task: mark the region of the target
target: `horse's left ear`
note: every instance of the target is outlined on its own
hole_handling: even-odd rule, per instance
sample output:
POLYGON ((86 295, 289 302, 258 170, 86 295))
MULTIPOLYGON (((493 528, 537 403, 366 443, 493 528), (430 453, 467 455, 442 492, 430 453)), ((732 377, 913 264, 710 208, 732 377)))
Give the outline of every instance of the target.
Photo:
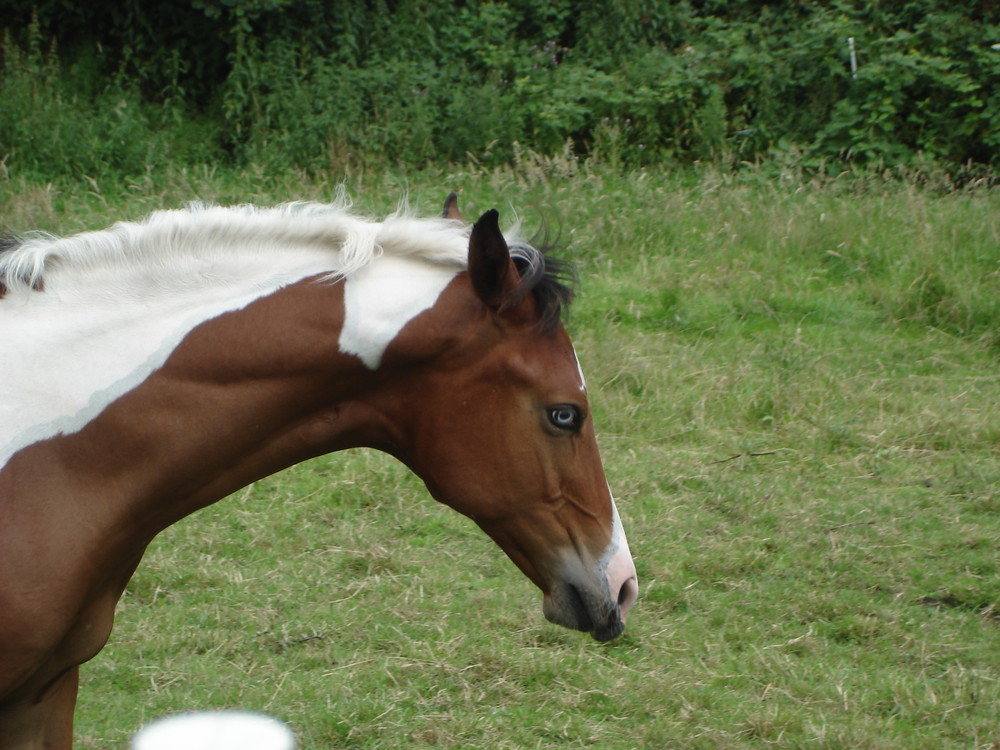
POLYGON ((445 201, 442 214, 442 218, 463 222, 464 222, 458 207, 458 198, 455 192, 450 192, 445 201))
POLYGON ((491 209, 482 215, 472 228, 469 247, 468 270, 473 287, 478 297, 488 306, 495 310, 499 309, 517 284, 517 272, 512 262, 507 244, 499 228, 497 210, 491 209))

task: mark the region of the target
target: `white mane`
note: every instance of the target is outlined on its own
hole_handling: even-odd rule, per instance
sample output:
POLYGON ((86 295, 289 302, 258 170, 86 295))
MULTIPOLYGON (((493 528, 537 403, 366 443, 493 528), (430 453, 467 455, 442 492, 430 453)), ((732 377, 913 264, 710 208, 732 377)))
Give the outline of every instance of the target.
POLYGON ((0 282, 11 294, 49 285, 54 276, 71 277, 79 284, 100 285, 101 280, 119 288, 138 277, 144 285, 173 287, 185 283, 183 271, 220 275, 220 268, 238 268, 244 261, 259 266, 265 260, 281 273, 283 253, 300 257, 324 254, 330 258, 326 269, 331 277, 344 277, 363 267, 382 253, 422 259, 434 264, 464 267, 467 261, 469 229, 458 222, 442 219, 417 219, 400 212, 379 222, 353 216, 343 204, 292 203, 270 208, 250 206, 222 207, 193 204, 186 209, 157 211, 139 222, 119 222, 107 229, 58 238, 45 235, 32 236, 13 249, 0 253, 0 282))
POLYGON ((212 319, 242 309, 265 296, 307 278, 343 279, 343 326, 335 346, 375 370, 385 348, 408 320, 434 304, 441 291, 467 263, 469 229, 459 222, 437 219, 415 219, 399 213, 379 223, 351 215, 344 206, 304 203, 269 208, 192 206, 185 210, 160 211, 139 222, 122 222, 104 230, 63 238, 36 236, 19 242, 0 241, 0 469, 18 450, 56 435, 77 433, 120 396, 139 386, 164 363, 192 330, 212 319))

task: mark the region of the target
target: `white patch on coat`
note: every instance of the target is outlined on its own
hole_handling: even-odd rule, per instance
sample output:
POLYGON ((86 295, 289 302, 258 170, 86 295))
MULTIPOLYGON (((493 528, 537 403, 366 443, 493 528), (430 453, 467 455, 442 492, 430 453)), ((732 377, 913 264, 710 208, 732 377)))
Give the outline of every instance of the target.
POLYGON ((432 265, 410 258, 383 255, 361 269, 349 275, 344 281, 345 318, 339 341, 340 352, 357 356, 371 371, 378 368, 385 350, 406 324, 420 313, 431 308, 458 271, 455 267, 432 265))
POLYGON ((272 208, 195 206, 187 210, 155 212, 142 222, 121 222, 105 230, 61 238, 37 235, 0 254, 0 281, 8 290, 0 299, 0 470, 18 450, 48 438, 78 432, 116 400, 139 385, 166 362, 173 351, 195 327, 225 313, 235 311, 290 284, 312 276, 322 276, 328 284, 349 276, 346 290, 353 306, 345 345, 371 366, 404 323, 436 300, 442 288, 466 264, 469 230, 458 223, 396 215, 380 223, 349 215, 344 205, 291 204, 272 208), (371 322, 357 317, 373 314, 371 322))
POLYGON ((0 468, 18 451, 37 442, 60 435, 78 432, 121 396, 137 387, 164 364, 173 351, 195 327, 225 313, 238 310, 292 282, 327 271, 330 264, 304 259, 279 274, 259 268, 252 278, 228 279, 226 284, 193 283, 189 288, 141 301, 119 299, 116 295, 90 294, 63 286, 55 273, 46 279, 45 291, 10 294, 0 300, 0 349, 4 354, 0 359, 0 468))

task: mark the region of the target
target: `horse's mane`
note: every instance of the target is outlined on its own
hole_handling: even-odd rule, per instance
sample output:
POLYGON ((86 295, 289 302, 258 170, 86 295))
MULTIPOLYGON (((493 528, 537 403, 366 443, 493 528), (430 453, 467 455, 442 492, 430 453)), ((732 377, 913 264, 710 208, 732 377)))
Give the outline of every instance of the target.
MULTIPOLYGON (((86 232, 64 238, 38 233, 24 237, 0 236, 0 293, 44 288, 46 276, 57 268, 79 271, 97 270, 112 275, 141 268, 147 272, 173 278, 176 266, 172 259, 228 254, 236 258, 254 255, 272 257, 278 265, 282 247, 330 253, 329 278, 344 277, 370 263, 381 254, 415 257, 431 263, 466 268, 470 228, 461 222, 442 218, 415 218, 401 210, 380 222, 353 215, 344 202, 328 204, 304 202, 264 208, 250 205, 225 207, 190 204, 186 209, 157 211, 138 222, 119 222, 105 230, 86 232)), ((572 298, 566 267, 529 244, 512 239, 509 246, 522 276, 522 291, 534 293, 543 325, 549 326, 559 319, 561 308, 572 298)))
POLYGON ((576 278, 572 265, 549 254, 554 248, 546 240, 536 248, 534 245, 515 242, 509 244, 510 252, 521 277, 519 294, 532 293, 535 298, 540 327, 544 330, 552 330, 561 319, 562 311, 573 301, 576 278))

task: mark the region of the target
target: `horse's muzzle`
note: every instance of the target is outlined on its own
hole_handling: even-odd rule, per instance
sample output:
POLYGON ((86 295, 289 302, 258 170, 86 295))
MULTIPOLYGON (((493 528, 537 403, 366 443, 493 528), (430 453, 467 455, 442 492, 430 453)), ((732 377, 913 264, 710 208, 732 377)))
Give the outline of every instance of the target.
POLYGON ((596 640, 600 642, 605 642, 616 638, 624 632, 625 626, 617 610, 612 613, 604 624, 596 626, 590 631, 590 635, 596 640))
POLYGON ((628 610, 637 597, 638 588, 635 578, 629 578, 620 588, 614 600, 605 595, 594 592, 587 587, 565 582, 553 588, 551 594, 545 597, 543 608, 544 614, 549 621, 568 628, 590 633, 594 639, 602 642, 611 640, 621 635, 625 628, 625 618, 628 610))

